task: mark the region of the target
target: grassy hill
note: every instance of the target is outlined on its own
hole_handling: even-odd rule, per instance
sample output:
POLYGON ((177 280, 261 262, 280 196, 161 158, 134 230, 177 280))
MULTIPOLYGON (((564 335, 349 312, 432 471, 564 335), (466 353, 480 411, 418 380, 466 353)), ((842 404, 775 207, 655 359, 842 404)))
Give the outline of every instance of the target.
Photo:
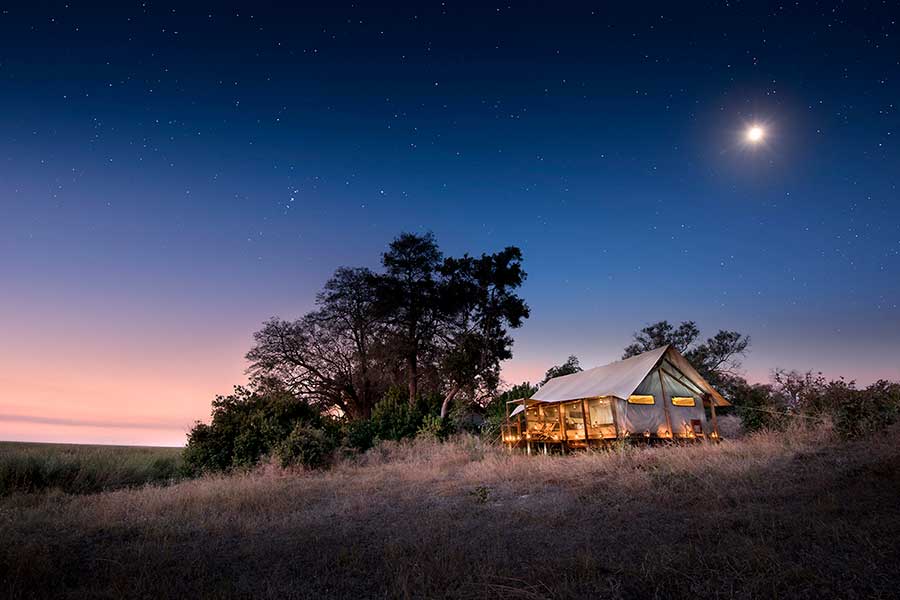
POLYGON ((840 443, 823 431, 760 435, 712 446, 652 448, 531 458, 465 439, 443 445, 421 441, 406 445, 385 445, 355 461, 347 461, 326 472, 288 473, 268 467, 249 474, 186 481, 170 486, 120 490, 91 495, 32 494, 0 500, 0 587, 6 597, 176 597, 367 598, 390 597, 517 598, 776 597, 894 597, 900 583, 900 433, 896 430, 864 442, 840 443))

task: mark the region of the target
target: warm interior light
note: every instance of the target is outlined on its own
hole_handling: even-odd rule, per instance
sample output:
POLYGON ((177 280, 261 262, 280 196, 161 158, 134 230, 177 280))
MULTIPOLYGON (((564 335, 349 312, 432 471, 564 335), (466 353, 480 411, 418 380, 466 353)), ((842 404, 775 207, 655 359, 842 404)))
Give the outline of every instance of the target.
POLYGON ((628 399, 628 403, 633 404, 650 405, 654 404, 654 395, 631 395, 628 399))
POLYGON ((672 404, 676 406, 687 407, 695 407, 695 399, 692 397, 672 397, 672 404))

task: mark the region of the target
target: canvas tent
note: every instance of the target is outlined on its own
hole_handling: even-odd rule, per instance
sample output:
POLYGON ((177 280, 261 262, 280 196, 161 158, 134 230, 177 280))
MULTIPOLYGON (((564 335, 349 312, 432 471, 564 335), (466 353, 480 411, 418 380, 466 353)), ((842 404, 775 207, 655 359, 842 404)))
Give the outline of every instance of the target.
POLYGON ((574 447, 591 445, 592 441, 633 437, 670 439, 677 438, 718 437, 714 408, 730 405, 690 364, 673 346, 664 346, 633 357, 577 373, 551 379, 529 398, 509 402, 508 417, 503 432, 503 442, 512 445, 539 443, 574 447), (711 411, 707 419, 706 408, 711 411))

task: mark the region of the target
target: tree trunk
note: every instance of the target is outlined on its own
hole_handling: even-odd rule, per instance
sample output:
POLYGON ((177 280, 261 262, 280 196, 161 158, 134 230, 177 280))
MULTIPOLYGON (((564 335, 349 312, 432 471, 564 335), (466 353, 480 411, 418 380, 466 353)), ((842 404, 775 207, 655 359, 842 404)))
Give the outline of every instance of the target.
POLYGON ((450 404, 458 393, 460 388, 458 385, 457 385, 452 388, 445 397, 442 403, 441 411, 440 416, 442 420, 446 419, 450 404))
POLYGON ((408 388, 409 396, 408 401, 410 406, 415 406, 417 401, 418 393, 418 383, 417 360, 417 356, 413 355, 407 359, 408 381, 408 388))

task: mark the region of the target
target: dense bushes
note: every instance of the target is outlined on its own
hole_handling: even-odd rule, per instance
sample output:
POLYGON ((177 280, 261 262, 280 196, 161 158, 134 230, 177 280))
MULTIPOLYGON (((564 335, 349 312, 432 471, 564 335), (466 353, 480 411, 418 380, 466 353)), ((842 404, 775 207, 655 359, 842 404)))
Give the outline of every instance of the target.
POLYGON ((383 440, 397 441, 418 436, 443 439, 453 430, 452 419, 443 420, 438 416, 440 397, 424 396, 416 405, 410 406, 402 389, 390 389, 374 407, 371 417, 364 419, 335 419, 323 416, 307 404, 277 386, 255 388, 237 387, 232 395, 218 397, 213 403, 213 415, 211 424, 196 423, 190 432, 184 454, 186 467, 190 473, 218 472, 255 465, 266 456, 275 457, 282 466, 300 466, 318 468, 327 465, 335 451, 364 452, 383 440))
POLYGON ((397 440, 414 436, 422 422, 423 415, 418 406, 410 406, 405 396, 399 388, 392 388, 373 408, 371 419, 373 438, 383 440, 397 440))
POLYGON ((276 447, 276 453, 282 467, 299 466, 310 468, 320 468, 326 466, 334 449, 334 437, 328 435, 324 429, 314 427, 304 422, 299 422, 285 439, 276 447))
POLYGON ((828 381, 819 373, 777 370, 774 374, 772 385, 740 385, 731 390, 736 412, 740 417, 745 430, 754 431, 766 428, 781 429, 797 419, 814 422, 830 421, 838 434, 848 439, 871 434, 882 430, 896 421, 900 415, 900 384, 881 380, 863 389, 858 389, 853 381, 848 382, 841 379, 828 381))
POLYGON ((271 454, 291 433, 302 422, 311 427, 322 427, 322 418, 309 405, 277 387, 246 388, 238 386, 232 395, 217 397, 213 402, 212 422, 208 424, 197 423, 188 434, 188 442, 184 452, 185 465, 193 473, 223 471, 236 467, 246 467, 254 465, 264 456, 271 454))

